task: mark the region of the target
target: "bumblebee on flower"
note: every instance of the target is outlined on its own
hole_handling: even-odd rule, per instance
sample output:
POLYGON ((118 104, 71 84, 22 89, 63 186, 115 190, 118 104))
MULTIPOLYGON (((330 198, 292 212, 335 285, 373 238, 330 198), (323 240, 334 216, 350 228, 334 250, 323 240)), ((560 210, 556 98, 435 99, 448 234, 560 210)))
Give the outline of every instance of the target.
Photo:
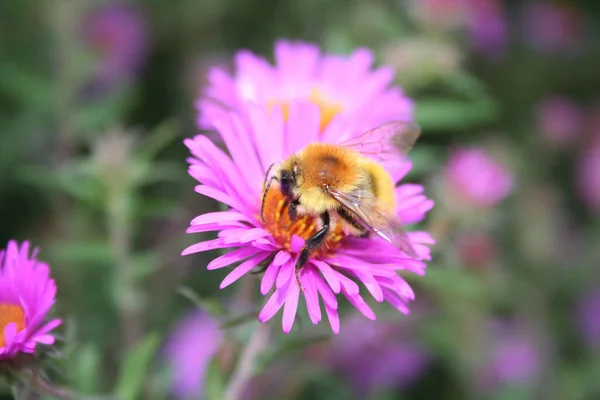
POLYGON ((419 131, 410 121, 411 105, 398 88, 387 88, 393 76, 370 71, 371 55, 363 50, 348 58, 328 55, 321 57, 315 45, 278 42, 278 66, 274 68, 246 52, 238 58, 238 69, 245 74, 243 85, 233 86, 224 83, 239 82, 241 77, 212 72, 220 77, 205 93, 231 108, 225 112, 208 99, 199 100, 202 126, 213 126, 223 140, 229 156, 203 135, 184 141, 192 152, 189 173, 201 183, 195 191, 228 205, 230 210, 204 214, 192 220, 188 233, 219 231, 218 238, 190 246, 183 255, 220 248, 235 249, 209 262, 208 269, 217 269, 241 262, 222 282, 221 288, 226 287, 259 265, 266 264, 261 281, 261 293, 265 295, 276 288, 259 315, 260 322, 267 321, 283 306, 283 332, 289 332, 293 324, 302 287, 310 319, 316 325, 322 318, 320 298, 333 331, 339 332, 338 300, 335 295, 341 293, 365 316, 375 320, 375 315, 364 299, 357 282, 361 282, 378 302, 387 301, 403 313, 408 313, 407 303, 415 297, 411 288, 397 272, 402 269, 423 275, 433 239, 426 232, 405 232, 403 225, 420 221, 434 203, 422 194, 424 188, 414 184, 395 185, 411 169, 411 163, 402 157, 415 141, 419 131), (353 107, 352 114, 345 114, 346 110, 333 113, 310 94, 322 87, 337 88, 347 104, 353 107), (335 76, 332 68, 336 65, 348 75, 350 70, 364 74, 364 79, 348 81, 344 92, 339 80, 328 82, 325 78, 335 76), (278 103, 260 102, 276 93, 289 93, 289 87, 306 87, 278 103), (328 178, 327 185, 309 185, 310 167, 321 178, 328 178), (277 75, 278 79, 261 93, 264 71, 277 75), (372 104, 382 104, 389 98, 396 98, 395 109, 373 110, 372 104), (243 100, 243 92, 249 85, 258 90, 253 100, 243 100), (364 131, 355 116, 366 116, 371 129, 364 131), (323 168, 318 169, 311 155, 315 155, 331 174, 327 177, 323 168), (345 170, 348 186, 341 185, 340 167, 345 170), (253 81, 250 72, 258 64, 262 68, 253 81), (278 181, 277 189, 265 186, 265 174, 268 182, 278 181), (361 92, 356 81, 370 87, 361 92), (292 60, 304 60, 303 65, 291 64, 292 60), (369 92, 368 103, 361 94, 369 92), (305 58, 309 52, 312 56, 310 63, 305 58), (266 174, 274 163, 273 174, 266 174))

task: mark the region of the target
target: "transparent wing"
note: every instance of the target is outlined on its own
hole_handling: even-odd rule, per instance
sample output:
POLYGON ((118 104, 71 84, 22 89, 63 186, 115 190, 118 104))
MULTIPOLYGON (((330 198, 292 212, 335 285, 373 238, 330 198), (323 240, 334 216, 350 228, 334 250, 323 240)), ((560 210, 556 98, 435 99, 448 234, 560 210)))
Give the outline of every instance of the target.
POLYGON ((377 127, 339 144, 339 145, 359 152, 362 154, 376 158, 382 161, 404 157, 414 145, 420 134, 421 130, 419 126, 412 122, 402 121, 392 121, 383 124, 377 127))
POLYGON ((372 197, 364 197, 360 195, 354 195, 337 191, 327 186, 328 194, 336 200, 343 207, 357 217, 359 222, 367 229, 384 239, 398 248, 410 257, 416 259, 420 259, 413 247, 401 223, 395 219, 381 213, 372 203, 372 197))

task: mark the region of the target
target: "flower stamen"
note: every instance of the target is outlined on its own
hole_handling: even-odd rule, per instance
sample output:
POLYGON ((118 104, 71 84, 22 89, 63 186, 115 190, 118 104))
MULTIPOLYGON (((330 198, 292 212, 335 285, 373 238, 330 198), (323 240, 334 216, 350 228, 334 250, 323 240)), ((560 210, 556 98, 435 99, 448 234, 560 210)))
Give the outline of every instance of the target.
POLYGON ((12 323, 16 323, 17 327, 17 332, 22 331, 25 327, 25 315, 24 311, 21 307, 17 305, 4 303, 0 303, 0 348, 5 347, 6 345, 6 341, 4 335, 4 330, 6 326, 12 323))

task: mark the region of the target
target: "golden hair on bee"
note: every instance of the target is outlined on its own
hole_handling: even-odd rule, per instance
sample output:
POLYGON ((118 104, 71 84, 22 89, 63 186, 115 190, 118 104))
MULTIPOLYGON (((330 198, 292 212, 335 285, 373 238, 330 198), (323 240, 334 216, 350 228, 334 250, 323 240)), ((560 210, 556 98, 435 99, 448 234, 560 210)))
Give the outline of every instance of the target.
POLYGON ((306 262, 311 252, 326 243, 331 228, 334 222, 342 223, 350 235, 365 236, 374 233, 396 246, 409 257, 418 258, 400 223, 395 215, 396 204, 395 185, 391 177, 380 162, 403 158, 414 144, 420 133, 419 127, 412 123, 395 121, 387 123, 340 144, 312 143, 285 160, 279 165, 271 165, 266 175, 261 205, 261 217, 263 221, 265 199, 273 180, 278 180, 279 189, 289 203, 288 209, 290 220, 294 220, 298 215, 310 215, 320 218, 322 226, 314 235, 307 240, 296 264, 297 272, 306 262))

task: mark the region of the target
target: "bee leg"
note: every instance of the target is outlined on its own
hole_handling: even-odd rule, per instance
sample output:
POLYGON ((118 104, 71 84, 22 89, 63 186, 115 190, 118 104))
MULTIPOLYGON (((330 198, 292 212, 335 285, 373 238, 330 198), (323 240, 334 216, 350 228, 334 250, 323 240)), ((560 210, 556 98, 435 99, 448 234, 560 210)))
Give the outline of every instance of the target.
POLYGON ((300 200, 296 199, 289 204, 288 208, 288 212, 290 220, 293 222, 296 220, 297 216, 297 208, 299 204, 299 201, 300 200))
POLYGON ((301 289, 299 278, 299 272, 301 268, 305 265, 308 260, 311 251, 319 247, 323 242, 327 236, 330 228, 330 216, 327 211, 321 214, 321 219, 323 224, 322 228, 318 231, 305 242, 305 245, 300 254, 295 267, 296 271, 296 278, 299 285, 301 289))
POLYGON ((343 208, 339 208, 337 211, 338 215, 357 230, 358 231, 360 232, 359 237, 364 238, 369 236, 370 232, 357 221, 356 220, 347 210, 343 208))

